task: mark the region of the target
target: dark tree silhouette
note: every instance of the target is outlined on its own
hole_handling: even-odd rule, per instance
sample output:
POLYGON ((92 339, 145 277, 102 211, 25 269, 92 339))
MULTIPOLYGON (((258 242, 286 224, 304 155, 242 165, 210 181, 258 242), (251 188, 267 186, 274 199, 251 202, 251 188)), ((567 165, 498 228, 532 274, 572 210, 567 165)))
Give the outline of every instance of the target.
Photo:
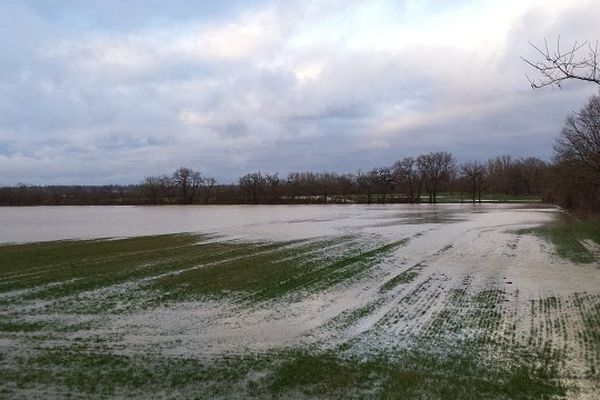
POLYGON ((432 152, 418 156, 417 165, 419 171, 429 198, 429 202, 433 203, 437 202, 437 197, 442 185, 449 180, 454 172, 455 166, 454 160, 451 153, 446 152, 432 152))
POLYGON ((372 202, 372 196, 375 177, 372 171, 365 173, 361 171, 358 171, 356 178, 357 185, 359 186, 360 193, 366 195, 368 205, 372 202))
POLYGON ((463 175, 467 177, 471 193, 472 201, 474 203, 476 202, 476 198, 481 204, 481 200, 483 181, 486 169, 484 165, 480 162, 476 161, 469 161, 471 162, 464 163, 461 167, 461 171, 463 175))
POLYGON ((198 190, 203 183, 203 179, 200 173, 189 168, 185 167, 181 167, 176 170, 172 177, 174 184, 180 191, 180 200, 182 204, 190 204, 194 202, 198 190))
POLYGON ((555 146, 555 151, 557 159, 561 162, 569 164, 574 167, 578 172, 579 177, 585 181, 590 185, 600 188, 600 96, 594 94, 579 112, 575 112, 567 118, 555 146))
POLYGON ((530 42, 531 47, 536 50, 540 59, 534 60, 522 57, 520 58, 538 73, 539 77, 534 80, 527 76, 532 88, 540 88, 552 85, 560 87, 563 81, 568 80, 578 80, 590 82, 600 85, 600 70, 598 46, 598 40, 593 44, 587 41, 582 43, 576 41, 573 45, 566 48, 561 48, 560 37, 558 37, 555 48, 551 50, 546 39, 543 46, 537 46, 530 42))
POLYGON ((396 162, 392 168, 394 180, 405 192, 405 196, 407 197, 407 201, 411 203, 416 203, 420 201, 422 180, 418 170, 416 160, 411 157, 407 157, 396 162))
POLYGON ((205 199, 205 204, 209 203, 213 188, 217 182, 215 178, 209 177, 204 179, 205 189, 204 197, 205 199))
POLYGON ((200 173, 189 168, 182 167, 170 175, 148 177, 136 185, 76 186, 33 186, 21 185, 9 187, 0 187, 0 205, 70 205, 87 204, 91 205, 128 204, 175 204, 302 203, 419 202, 422 187, 426 189, 431 202, 436 202, 442 189, 451 195, 444 200, 451 201, 463 200, 463 193, 470 193, 473 198, 473 187, 469 185, 469 175, 473 178, 474 190, 480 198, 482 191, 489 195, 540 195, 544 192, 548 193, 547 199, 555 199, 563 204, 582 204, 579 197, 571 196, 572 201, 563 201, 566 188, 579 188, 580 193, 588 189, 578 186, 581 179, 573 179, 574 174, 582 174, 589 170, 573 163, 566 154, 553 165, 549 165, 536 158, 513 159, 509 156, 498 157, 489 161, 483 179, 475 167, 474 176, 471 168, 463 169, 461 175, 457 176, 452 155, 446 152, 424 154, 414 158, 409 157, 397 162, 391 167, 375 168, 366 173, 342 174, 331 172, 290 172, 286 178, 280 178, 278 174, 257 172, 246 174, 239 179, 238 184, 218 184, 214 178, 203 177, 200 173), (561 171, 554 175, 550 177, 550 170, 561 171), (557 182, 567 182, 564 188, 557 182))

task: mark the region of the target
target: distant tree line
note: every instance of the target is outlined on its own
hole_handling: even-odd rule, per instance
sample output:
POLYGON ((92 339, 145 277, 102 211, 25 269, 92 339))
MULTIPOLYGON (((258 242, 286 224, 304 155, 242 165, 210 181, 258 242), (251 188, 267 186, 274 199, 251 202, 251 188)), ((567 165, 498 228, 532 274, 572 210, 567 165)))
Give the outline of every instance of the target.
POLYGON ((388 203, 392 202, 413 203, 425 202, 432 203, 442 201, 479 202, 483 200, 531 197, 542 197, 545 179, 551 167, 543 161, 536 158, 527 158, 514 160, 509 156, 496 157, 485 163, 474 161, 458 164, 449 152, 432 152, 414 157, 407 157, 397 161, 393 165, 350 174, 302 172, 292 172, 282 179, 276 174, 250 173, 240 178, 238 183, 240 202, 248 203, 318 203, 333 202, 388 203))
POLYGON ((0 188, 0 205, 44 205, 181 204, 336 203, 385 203, 398 202, 409 203, 449 201, 478 202, 495 198, 500 200, 512 197, 528 196, 541 197, 544 193, 548 175, 554 167, 536 158, 513 159, 509 156, 501 156, 491 159, 486 163, 474 161, 459 164, 449 152, 432 152, 413 157, 406 157, 391 165, 353 173, 313 172, 292 172, 281 178, 278 173, 253 172, 241 176, 236 184, 224 185, 190 168, 182 167, 170 175, 148 177, 138 184, 133 185, 79 186, 31 186, 23 185, 0 188))

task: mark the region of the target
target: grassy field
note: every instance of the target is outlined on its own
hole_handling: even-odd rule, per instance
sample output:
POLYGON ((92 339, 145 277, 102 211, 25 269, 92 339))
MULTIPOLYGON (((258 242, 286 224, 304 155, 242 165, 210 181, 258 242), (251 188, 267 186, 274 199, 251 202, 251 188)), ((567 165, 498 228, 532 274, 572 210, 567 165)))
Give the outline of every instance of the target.
POLYGON ((554 245, 559 256, 565 259, 578 263, 589 263, 599 260, 600 248, 594 248, 600 245, 600 221, 596 219, 583 220, 567 214, 566 214, 551 223, 532 229, 521 231, 524 233, 534 233, 547 240, 554 245))
MULTIPOLYGON (((205 235, 166 235, 110 240, 66 241, 0 246, 0 398, 88 398, 92 397, 137 398, 275 398, 484 399, 537 399, 572 398, 580 393, 580 382, 595 387, 600 377, 600 294, 584 293, 523 300, 517 287, 492 270, 480 284, 471 270, 450 275, 435 264, 461 250, 459 244, 439 243, 419 262, 412 262, 410 245, 417 246, 424 233, 388 240, 367 240, 353 235, 279 242, 246 242, 205 235), (581 368, 571 369, 571 342, 575 342, 584 362, 581 368), (268 346, 257 345, 290 328, 289 338, 268 346), (334 312, 326 311, 337 302, 344 304, 334 312)), ((556 244, 559 255, 586 263, 594 255, 573 244, 573 237, 598 241, 598 227, 577 221, 536 231, 556 244)), ((452 269, 451 261, 443 261, 442 266, 452 269)))

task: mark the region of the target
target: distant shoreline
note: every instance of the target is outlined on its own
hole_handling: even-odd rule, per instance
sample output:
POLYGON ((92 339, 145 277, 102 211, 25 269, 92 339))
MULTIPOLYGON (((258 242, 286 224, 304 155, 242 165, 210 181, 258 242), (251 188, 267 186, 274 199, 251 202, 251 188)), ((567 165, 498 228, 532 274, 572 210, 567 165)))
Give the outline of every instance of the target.
POLYGON ((461 200, 439 200, 435 202, 421 201, 422 202, 392 201, 381 202, 375 201, 370 202, 362 201, 309 201, 303 202, 299 201, 291 202, 264 202, 250 203, 246 202, 208 203, 195 203, 189 204, 167 203, 151 204, 147 203, 82 203, 78 204, 74 203, 56 204, 39 203, 35 204, 0 204, 0 207, 7 208, 34 207, 127 207, 142 206, 157 207, 174 206, 183 207, 206 206, 273 206, 284 205, 288 206, 325 205, 406 205, 410 204, 415 206, 422 205, 449 204, 477 205, 480 204, 542 204, 555 205, 551 203, 545 202, 541 198, 531 199, 488 199, 474 202, 469 200, 459 201, 461 200))

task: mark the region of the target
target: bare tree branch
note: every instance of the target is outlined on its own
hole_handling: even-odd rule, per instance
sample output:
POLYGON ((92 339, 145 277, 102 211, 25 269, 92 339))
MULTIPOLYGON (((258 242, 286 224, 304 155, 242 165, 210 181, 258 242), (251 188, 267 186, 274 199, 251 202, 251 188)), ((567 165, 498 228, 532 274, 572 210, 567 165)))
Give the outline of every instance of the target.
POLYGON ((598 41, 593 45, 589 42, 580 43, 577 41, 567 50, 561 50, 560 36, 558 37, 555 50, 551 52, 546 39, 541 47, 529 42, 530 46, 535 49, 541 59, 537 60, 528 59, 521 56, 522 60, 536 71, 540 75, 537 79, 533 79, 526 75, 533 89, 554 85, 561 87, 563 81, 568 80, 578 80, 590 82, 600 85, 600 66, 598 62, 598 41))

